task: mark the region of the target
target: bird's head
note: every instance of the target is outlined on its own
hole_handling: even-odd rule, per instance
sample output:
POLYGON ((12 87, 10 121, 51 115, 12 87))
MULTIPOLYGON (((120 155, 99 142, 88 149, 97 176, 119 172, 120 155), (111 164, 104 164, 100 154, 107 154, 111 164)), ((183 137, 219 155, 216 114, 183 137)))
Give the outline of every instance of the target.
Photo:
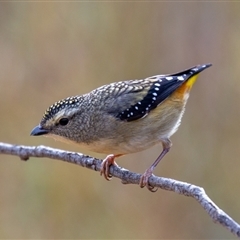
POLYGON ((81 99, 80 95, 75 97, 70 97, 59 101, 55 103, 46 110, 41 121, 39 125, 34 128, 31 133, 32 136, 37 136, 42 135, 52 137, 58 140, 65 140, 63 141, 70 140, 76 142, 78 141, 78 137, 81 124, 81 122, 78 122, 84 120, 80 116, 82 112, 78 109, 81 104, 81 99))

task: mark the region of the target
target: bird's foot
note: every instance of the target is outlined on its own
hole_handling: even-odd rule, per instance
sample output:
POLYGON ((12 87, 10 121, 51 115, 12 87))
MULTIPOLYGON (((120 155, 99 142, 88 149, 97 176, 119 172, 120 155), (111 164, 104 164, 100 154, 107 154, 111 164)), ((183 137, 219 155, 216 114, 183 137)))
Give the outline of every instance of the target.
POLYGON ((139 184, 141 188, 145 187, 146 186, 148 190, 152 192, 155 192, 159 189, 154 187, 150 185, 149 184, 149 179, 152 175, 153 174, 153 170, 150 168, 146 170, 144 174, 141 175, 143 176, 141 176, 139 184))
POLYGON ((109 171, 110 169, 110 167, 111 165, 118 166, 114 160, 116 156, 112 154, 110 155, 109 155, 102 161, 101 166, 100 175, 103 175, 105 179, 109 181, 112 177, 112 176, 109 171))

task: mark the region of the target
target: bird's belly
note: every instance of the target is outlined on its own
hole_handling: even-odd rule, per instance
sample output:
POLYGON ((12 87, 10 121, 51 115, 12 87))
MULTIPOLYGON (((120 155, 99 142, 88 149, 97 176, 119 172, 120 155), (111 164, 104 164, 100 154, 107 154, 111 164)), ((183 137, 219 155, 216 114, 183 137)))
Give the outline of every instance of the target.
POLYGON ((127 141, 116 144, 111 140, 107 139, 103 139, 100 141, 88 144, 81 144, 84 148, 89 150, 90 151, 94 152, 107 154, 122 155, 138 152, 142 151, 148 148, 149 148, 159 142, 161 142, 159 140, 155 141, 149 141, 149 139, 145 139, 137 140, 134 138, 130 139, 127 140, 127 141))

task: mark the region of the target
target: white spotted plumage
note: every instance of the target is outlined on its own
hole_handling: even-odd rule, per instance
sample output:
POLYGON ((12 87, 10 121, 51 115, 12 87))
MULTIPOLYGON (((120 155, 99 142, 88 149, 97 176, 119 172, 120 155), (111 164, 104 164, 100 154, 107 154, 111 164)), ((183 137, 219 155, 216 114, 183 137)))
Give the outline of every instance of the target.
MULTIPOLYGON (((145 85, 142 90, 141 94, 145 92, 145 95, 143 95, 142 100, 136 102, 131 105, 125 111, 121 111, 121 113, 116 116, 122 120, 130 121, 135 120, 144 116, 147 114, 158 105, 174 91, 192 76, 198 73, 207 67, 209 65, 203 65, 201 66, 196 66, 194 67, 179 73, 167 75, 157 75, 147 78, 144 80, 133 80, 135 82, 139 81, 139 84, 143 84, 145 85), (127 114, 130 110, 132 114, 127 114), (135 106, 138 105, 138 107, 135 106)), ((131 85, 131 81, 127 81, 130 83, 131 85)))

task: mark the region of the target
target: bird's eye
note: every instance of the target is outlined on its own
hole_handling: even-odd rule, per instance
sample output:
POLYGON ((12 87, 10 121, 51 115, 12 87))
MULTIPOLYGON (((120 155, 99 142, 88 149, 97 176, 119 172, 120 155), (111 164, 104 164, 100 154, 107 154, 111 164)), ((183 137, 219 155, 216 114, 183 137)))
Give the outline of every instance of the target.
POLYGON ((64 126, 68 124, 69 120, 68 118, 63 118, 59 120, 59 124, 62 126, 64 126))

